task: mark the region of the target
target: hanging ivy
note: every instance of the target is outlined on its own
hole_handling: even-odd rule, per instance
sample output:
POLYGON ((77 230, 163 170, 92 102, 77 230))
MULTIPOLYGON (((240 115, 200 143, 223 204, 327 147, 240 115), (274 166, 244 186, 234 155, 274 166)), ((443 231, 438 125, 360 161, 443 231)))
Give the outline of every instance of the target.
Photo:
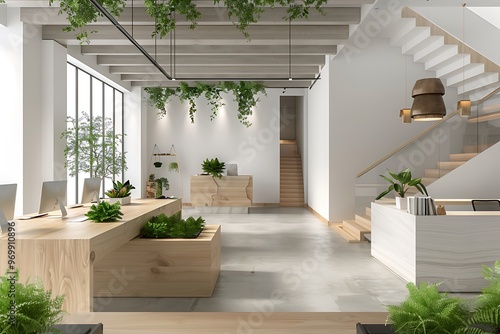
MULTIPOLYGON (((54 1, 59 1, 60 5, 60 9, 59 14, 65 13, 70 26, 63 28, 63 31, 71 32, 74 31, 78 31, 76 38, 82 43, 84 42, 89 43, 89 32, 84 27, 90 23, 97 22, 98 18, 102 17, 102 13, 88 0, 49 0, 49 5, 53 5, 54 1)), ((126 0, 99 0, 100 4, 115 17, 119 17, 126 5, 126 0)), ((90 30, 91 34, 97 32, 94 30, 90 30)))
MULTIPOLYGON (((328 0, 213 0, 214 5, 222 4, 226 7, 229 19, 233 19, 234 24, 245 37, 250 37, 246 29, 250 24, 258 22, 266 7, 282 6, 287 8, 287 15, 282 19, 289 20, 308 17, 310 8, 314 7, 319 13, 324 13, 323 7, 328 0)), ((190 24, 190 28, 194 29, 198 21, 203 15, 198 11, 195 0, 143 0, 147 12, 155 21, 155 29, 152 36, 164 37, 177 26, 175 16, 182 15, 190 24)), ((89 34, 85 28, 87 24, 95 22, 103 15, 89 0, 49 0, 50 5, 56 1, 60 1, 60 14, 65 12, 70 26, 63 28, 64 32, 78 31, 76 38, 82 43, 89 42, 89 34)), ((118 18, 126 5, 126 0, 99 0, 102 6, 114 16, 118 18)), ((96 33, 93 29, 90 33, 96 33)))
POLYGON ((215 84, 197 83, 193 88, 183 81, 177 88, 156 87, 144 88, 149 95, 149 103, 158 110, 158 117, 161 118, 166 115, 166 104, 171 96, 177 96, 181 102, 189 101, 189 117, 192 123, 194 123, 194 116, 197 110, 196 99, 202 95, 205 96, 211 108, 212 113, 210 117, 212 121, 217 116, 217 112, 223 105, 221 93, 227 93, 232 92, 234 96, 234 101, 238 104, 237 117, 240 122, 247 127, 252 126, 248 119, 252 113, 252 109, 259 102, 258 93, 266 94, 265 87, 262 83, 256 82, 242 81, 238 83, 228 81, 215 84))

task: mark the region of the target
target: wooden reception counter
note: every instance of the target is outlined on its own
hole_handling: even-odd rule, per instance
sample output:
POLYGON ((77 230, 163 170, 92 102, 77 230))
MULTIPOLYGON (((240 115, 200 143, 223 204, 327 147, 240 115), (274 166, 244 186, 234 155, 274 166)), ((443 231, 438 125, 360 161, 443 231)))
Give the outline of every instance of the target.
MULTIPOLYGON (((45 288, 52 290, 53 295, 65 295, 63 309, 69 312, 88 312, 93 310, 93 270, 94 264, 100 261, 107 254, 112 252, 138 235, 142 226, 150 217, 163 213, 170 215, 181 210, 181 203, 180 199, 170 200, 141 199, 132 201, 130 205, 122 206, 123 219, 115 223, 95 223, 91 221, 77 222, 70 222, 71 218, 81 216, 88 211, 89 207, 81 207, 68 210, 68 216, 63 219, 59 217, 46 217, 27 220, 16 220, 16 266, 20 271, 20 281, 25 282, 29 277, 33 279, 38 276, 44 284, 45 288)), ((0 239, 0 271, 5 272, 7 255, 7 240, 4 234, 0 239)), ((124 279, 124 273, 117 272, 113 282, 108 283, 113 287, 124 279)))
POLYGON ((190 183, 190 195, 191 205, 195 207, 248 207, 252 205, 253 197, 253 178, 251 175, 229 176, 223 176, 221 179, 206 175, 191 176, 190 183))
POLYGON ((482 274, 482 265, 493 266, 495 261, 500 259, 500 212, 490 211, 448 211, 447 215, 437 216, 418 216, 410 214, 403 210, 398 210, 394 205, 371 203, 371 255, 408 282, 418 283, 422 281, 436 283, 442 283, 439 290, 454 292, 480 292, 487 283, 482 274))

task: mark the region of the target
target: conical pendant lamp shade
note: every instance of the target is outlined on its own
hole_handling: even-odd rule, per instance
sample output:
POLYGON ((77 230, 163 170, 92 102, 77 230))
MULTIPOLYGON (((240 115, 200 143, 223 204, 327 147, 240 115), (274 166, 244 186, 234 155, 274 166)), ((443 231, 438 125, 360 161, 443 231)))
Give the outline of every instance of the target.
POLYGON ((444 87, 440 79, 436 78, 424 78, 416 81, 412 91, 412 96, 414 99, 411 110, 413 120, 418 121, 430 121, 442 119, 446 114, 446 108, 442 97, 445 93, 444 87))

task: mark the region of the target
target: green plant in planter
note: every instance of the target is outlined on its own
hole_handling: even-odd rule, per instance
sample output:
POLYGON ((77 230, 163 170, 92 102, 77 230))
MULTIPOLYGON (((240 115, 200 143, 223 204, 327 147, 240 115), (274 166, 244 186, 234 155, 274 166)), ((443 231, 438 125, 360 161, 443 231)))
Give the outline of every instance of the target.
POLYGON ((129 180, 123 183, 122 184, 119 180, 113 182, 113 188, 105 192, 105 196, 106 195, 110 198, 121 198, 129 196, 132 189, 136 189, 135 188, 134 186, 130 184, 129 180))
POLYGON ((203 172, 210 174, 213 177, 221 178, 223 172, 225 168, 225 163, 223 162, 219 162, 218 158, 212 159, 209 160, 208 158, 204 160, 202 164, 202 168, 203 172))
POLYGON ((0 307, 2 311, 0 313, 0 333, 5 334, 30 334, 43 333, 51 331, 54 325, 61 322, 63 318, 64 312, 62 308, 64 296, 53 297, 51 291, 46 291, 41 281, 37 281, 33 283, 27 282, 24 284, 18 282, 19 275, 17 271, 15 274, 8 274, 0 277, 0 307), (14 315, 15 323, 11 322, 12 318, 8 315, 12 305, 10 301, 15 301, 15 311, 14 315))
POLYGON ((91 206, 89 211, 85 215, 91 220, 97 222, 115 222, 122 218, 123 214, 120 210, 121 207, 119 201, 112 204, 106 201, 102 201, 97 204, 91 206))
POLYGON ((196 218, 189 217, 185 220, 181 218, 180 212, 170 216, 163 214, 152 217, 142 228, 140 234, 145 238, 192 238, 198 235, 203 229, 205 225, 205 220, 201 217, 196 218))
POLYGON ((463 328, 469 312, 463 301, 459 298, 450 297, 445 293, 438 292, 437 284, 429 284, 422 281, 419 286, 409 283, 406 285, 409 292, 408 297, 399 305, 391 305, 387 307, 389 314, 387 321, 394 325, 395 333, 406 334, 451 334, 463 328))
POLYGON ((170 162, 168 167, 169 171, 178 172, 179 172, 179 167, 177 162, 170 162))
POLYGON ((390 184, 388 189, 379 194, 376 198, 377 200, 383 197, 389 193, 394 190, 401 198, 404 198, 407 191, 412 187, 414 187, 423 194, 428 195, 427 189, 423 183, 421 178, 412 178, 412 174, 409 168, 397 173, 397 174, 389 170, 387 170, 391 178, 384 175, 379 176, 383 178, 390 184))

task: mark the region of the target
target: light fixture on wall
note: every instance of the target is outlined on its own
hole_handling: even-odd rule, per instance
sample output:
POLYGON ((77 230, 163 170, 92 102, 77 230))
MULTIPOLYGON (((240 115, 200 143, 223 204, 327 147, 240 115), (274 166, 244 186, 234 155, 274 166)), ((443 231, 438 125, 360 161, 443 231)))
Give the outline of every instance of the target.
MULTIPOLYGON (((464 55, 465 47, 465 11, 466 3, 462 3, 462 42, 461 40, 462 48, 462 57, 463 61, 462 70, 462 95, 465 95, 465 59, 464 55)), ((460 111, 460 116, 465 117, 470 116, 471 112, 471 103, 470 99, 462 99, 457 102, 457 107, 460 111)))
POLYGON ((446 115, 446 108, 442 97, 445 93, 445 89, 440 79, 438 78, 424 78, 416 81, 412 91, 412 96, 414 99, 411 109, 411 118, 415 121, 433 121, 441 119, 446 115))

